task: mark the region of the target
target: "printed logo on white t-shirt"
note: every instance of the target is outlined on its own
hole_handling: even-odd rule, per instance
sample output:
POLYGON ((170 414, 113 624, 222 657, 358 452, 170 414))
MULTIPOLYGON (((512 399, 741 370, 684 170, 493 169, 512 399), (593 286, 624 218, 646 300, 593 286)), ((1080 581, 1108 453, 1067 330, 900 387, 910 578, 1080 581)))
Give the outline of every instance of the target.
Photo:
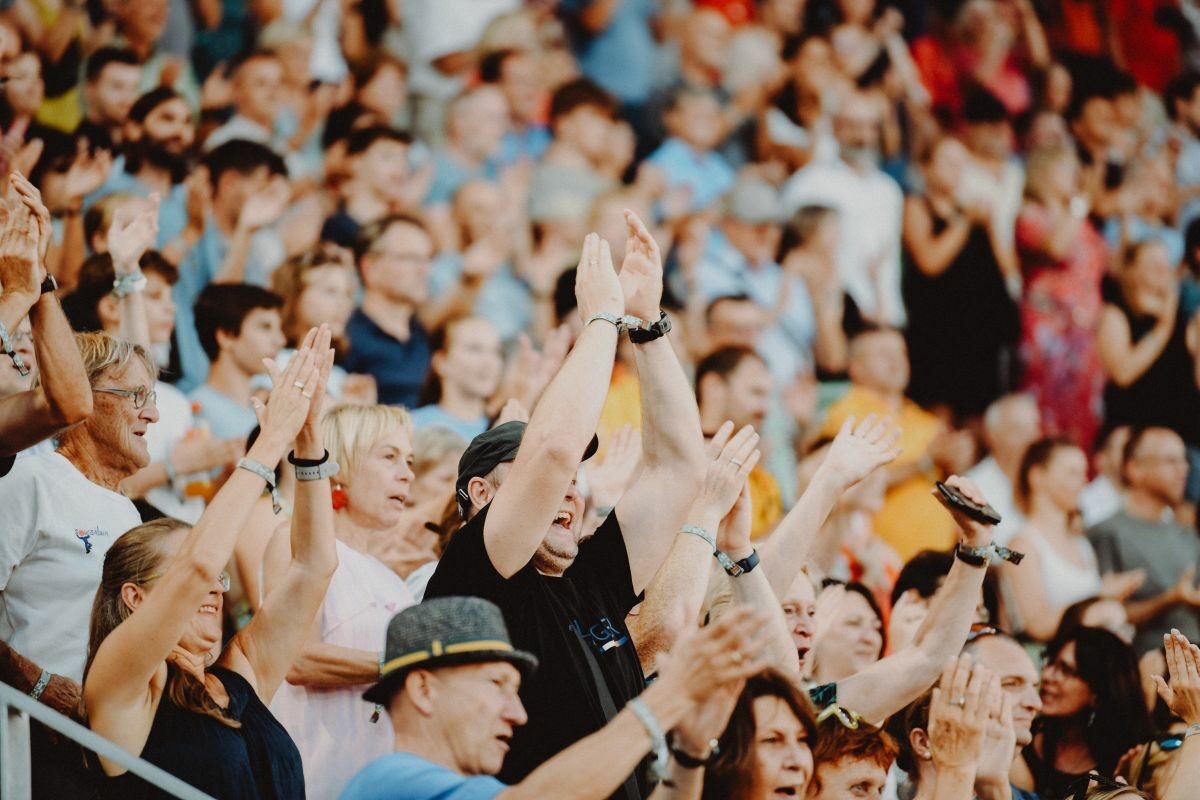
POLYGON ((98 528, 93 528, 89 530, 76 529, 75 534, 83 546, 85 554, 91 554, 93 545, 91 541, 92 537, 110 537, 108 532, 98 528))

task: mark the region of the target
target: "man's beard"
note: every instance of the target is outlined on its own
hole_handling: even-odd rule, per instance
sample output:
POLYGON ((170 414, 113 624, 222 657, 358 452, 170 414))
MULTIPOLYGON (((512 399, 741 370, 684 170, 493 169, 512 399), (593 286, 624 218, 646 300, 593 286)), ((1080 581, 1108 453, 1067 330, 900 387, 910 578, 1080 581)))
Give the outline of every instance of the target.
POLYGON ((144 165, 169 172, 173 184, 181 183, 188 174, 190 162, 190 151, 186 148, 180 152, 176 152, 169 148, 163 140, 154 139, 146 134, 140 140, 128 142, 125 148, 127 171, 132 173, 140 170, 144 165))

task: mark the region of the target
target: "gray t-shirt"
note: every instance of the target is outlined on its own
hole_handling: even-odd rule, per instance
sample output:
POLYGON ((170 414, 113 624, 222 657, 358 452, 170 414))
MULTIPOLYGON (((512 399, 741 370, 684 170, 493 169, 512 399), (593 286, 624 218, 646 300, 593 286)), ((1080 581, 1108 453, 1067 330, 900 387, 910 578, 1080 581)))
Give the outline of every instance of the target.
MULTIPOLYGON (((1133 517, 1122 511, 1089 529, 1088 536, 1095 550, 1102 573, 1141 569, 1146 570, 1146 580, 1133 596, 1134 600, 1149 599, 1171 588, 1189 566, 1200 565, 1200 539, 1194 531, 1173 523, 1147 521, 1133 517)), ((1200 638, 1200 616, 1196 609, 1183 605, 1175 605, 1138 627, 1134 645, 1139 654, 1161 647, 1163 634, 1176 627, 1193 642, 1200 638)))

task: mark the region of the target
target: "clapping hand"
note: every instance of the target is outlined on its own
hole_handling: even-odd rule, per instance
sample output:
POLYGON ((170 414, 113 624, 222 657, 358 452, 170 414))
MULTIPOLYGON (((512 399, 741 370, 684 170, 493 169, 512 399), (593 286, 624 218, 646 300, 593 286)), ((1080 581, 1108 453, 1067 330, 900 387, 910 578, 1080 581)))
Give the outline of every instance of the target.
POLYGON ((838 490, 844 492, 881 467, 893 461, 901 451, 896 445, 902 430, 893 426, 889 418, 879 419, 871 413, 858 424, 852 415, 844 421, 819 470, 835 478, 838 490))
POLYGON ((995 674, 980 665, 972 665, 971 656, 964 654, 949 664, 943 672, 938 687, 933 689, 929 713, 928 734, 932 759, 939 772, 975 773, 981 757, 989 720, 988 707, 1000 704, 1002 691, 995 674))
POLYGON ((33 218, 37 233, 37 257, 44 267, 45 261, 53 235, 51 223, 51 215, 42 200, 40 191, 19 171, 15 171, 10 177, 9 196, 10 207, 16 203, 23 204, 29 211, 33 218))
POLYGON ((79 139, 76 155, 65 176, 63 191, 71 203, 77 203, 102 186, 108 177, 113 161, 111 152, 106 149, 97 149, 93 156, 87 140, 79 139))
POLYGON ((732 422, 726 421, 705 447, 709 458, 704 482, 696 502, 703 505, 704 512, 719 519, 725 518, 736 502, 751 472, 757 464, 761 456, 758 446, 761 437, 749 424, 733 434, 734 426, 732 422))
POLYGON ((660 656, 659 681, 683 690, 694 703, 702 703, 723 686, 740 682, 766 667, 765 655, 769 650, 770 624, 762 611, 738 605, 704 628, 689 630, 679 637, 669 655, 660 656))
POLYGON ((272 178, 266 189, 251 196, 242 207, 238 220, 238 228, 248 232, 253 232, 277 221, 287 208, 291 192, 287 179, 281 176, 272 178))
POLYGON ((623 287, 613 267, 609 245, 595 233, 590 233, 585 239, 582 253, 576 275, 576 295, 579 313, 585 325, 598 313, 606 313, 619 317, 624 315, 626 309, 622 291, 623 287))
POLYGON ((625 312, 652 323, 657 322, 660 315, 660 306, 663 289, 663 266, 658 244, 638 216, 628 209, 624 213, 628 230, 625 254, 620 273, 620 284, 625 301, 625 312))
MULTIPOLYGON (((301 346, 281 371, 274 359, 264 359, 263 363, 272 379, 272 387, 266 406, 256 399, 253 400, 262 433, 251 452, 257 449, 262 441, 270 448, 271 463, 255 458, 269 468, 275 465, 303 427, 308 426, 312 408, 320 405, 314 402, 328 347, 318 353, 313 347, 316 337, 316 330, 309 332, 301 346)), ((327 326, 322 326, 328 337, 327 326)))
POLYGON ((593 508, 613 508, 625 493, 638 469, 641 458, 641 433, 630 425, 624 425, 608 440, 604 459, 597 465, 587 467, 587 481, 591 494, 593 508))
POLYGON ((1200 649, 1175 628, 1170 633, 1164 635, 1164 645, 1168 670, 1170 679, 1169 683, 1160 676, 1155 677, 1158 693, 1174 714, 1190 725, 1200 723, 1200 649))
POLYGON ((160 196, 153 192, 145 202, 129 202, 119 205, 115 212, 107 234, 107 243, 116 274, 134 273, 143 254, 154 246, 158 235, 160 196))
POLYGON ((38 226, 28 207, 23 204, 16 204, 0 210, 0 287, 4 292, 27 297, 31 306, 40 294, 40 288, 45 275, 38 252, 38 226))

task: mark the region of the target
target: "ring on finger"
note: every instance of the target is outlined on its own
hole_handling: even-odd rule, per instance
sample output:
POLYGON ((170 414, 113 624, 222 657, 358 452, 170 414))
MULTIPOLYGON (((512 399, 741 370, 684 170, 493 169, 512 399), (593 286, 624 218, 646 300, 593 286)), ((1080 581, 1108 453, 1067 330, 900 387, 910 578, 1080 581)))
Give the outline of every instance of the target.
POLYGON ((307 399, 311 399, 313 396, 313 394, 307 391, 301 390, 300 394, 307 399))
POLYGON ((743 654, 739 651, 734 651, 731 655, 731 659, 733 663, 739 665, 743 662, 744 658, 743 654))
POLYGON ((957 698, 953 698, 949 700, 949 704, 953 706, 957 706, 962 707, 966 705, 966 701, 965 697, 961 697, 957 698))
POLYGON ((305 386, 305 383, 303 382, 298 381, 294 381, 292 385, 297 388, 299 388, 303 390, 305 386))
POLYGON ((730 463, 738 467, 739 467, 743 466, 743 462, 739 460, 735 459, 730 459, 730 463))

